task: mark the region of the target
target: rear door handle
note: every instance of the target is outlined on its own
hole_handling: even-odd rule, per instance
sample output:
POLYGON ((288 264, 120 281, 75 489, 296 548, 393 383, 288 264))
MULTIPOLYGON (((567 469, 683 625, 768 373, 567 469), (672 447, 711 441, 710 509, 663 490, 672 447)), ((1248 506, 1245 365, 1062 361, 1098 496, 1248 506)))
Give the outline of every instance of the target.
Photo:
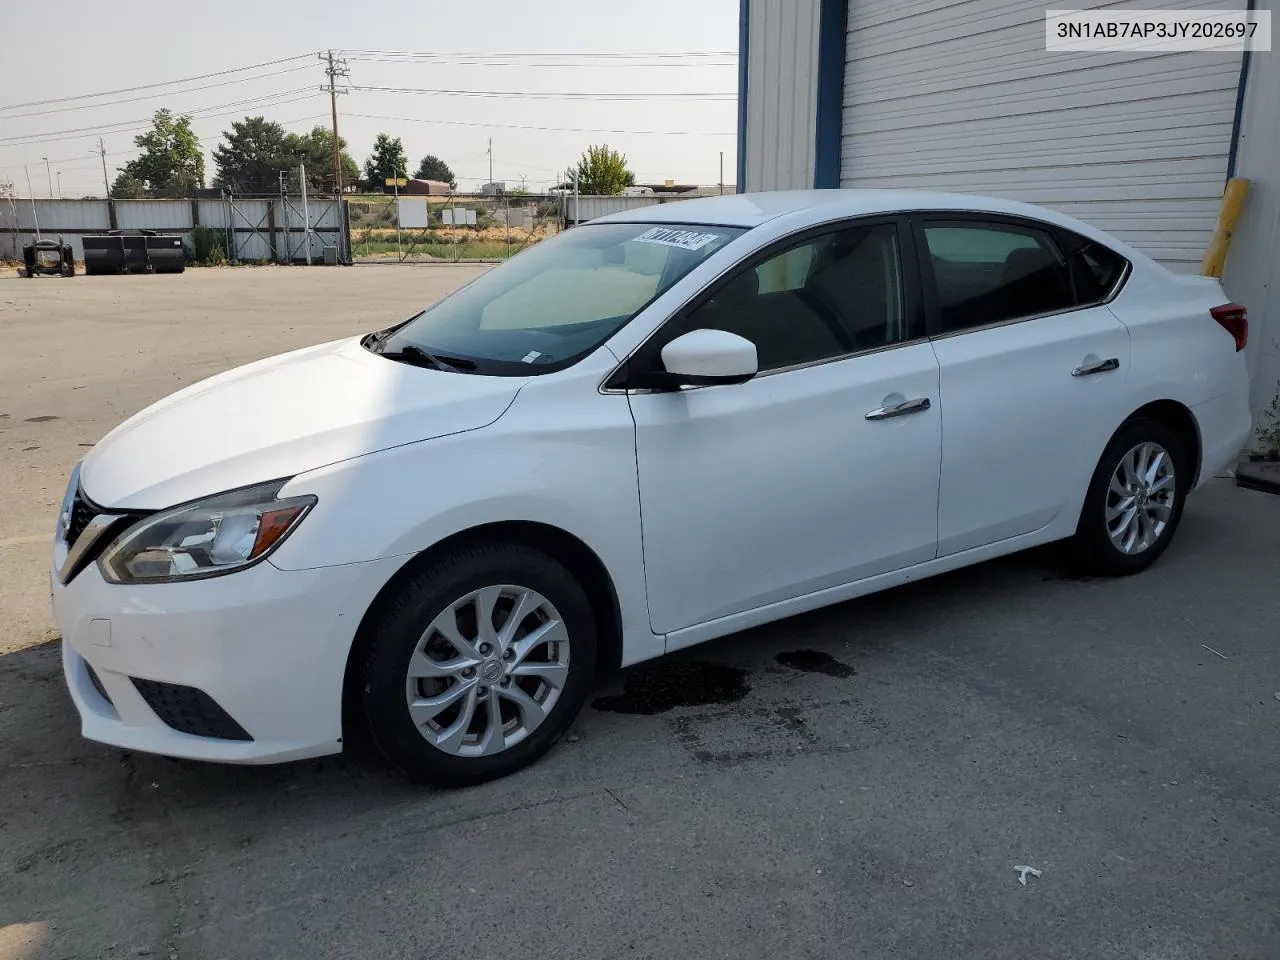
POLYGON ((917 398, 881 407, 868 412, 864 418, 868 420, 878 420, 889 419, 929 410, 931 406, 930 400, 926 398, 917 398))
POLYGON ((1118 358, 1110 358, 1103 360, 1097 360, 1085 363, 1072 370, 1072 377, 1082 377, 1104 372, 1113 371, 1118 369, 1120 365, 1118 358))

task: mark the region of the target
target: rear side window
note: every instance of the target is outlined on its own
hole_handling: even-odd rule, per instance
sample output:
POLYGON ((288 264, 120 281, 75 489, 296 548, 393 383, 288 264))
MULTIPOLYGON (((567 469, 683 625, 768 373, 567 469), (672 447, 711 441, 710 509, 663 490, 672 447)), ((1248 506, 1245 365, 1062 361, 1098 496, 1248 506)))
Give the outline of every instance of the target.
POLYGON ((926 221, 922 228, 936 290, 943 332, 952 332, 1071 308, 1077 304, 1068 264, 1048 230, 996 221, 926 221))
POLYGON ((1109 298, 1124 275, 1128 262, 1117 253, 1092 240, 1067 231, 1060 231, 1066 260, 1070 271, 1078 306, 1087 306, 1099 303, 1109 298))

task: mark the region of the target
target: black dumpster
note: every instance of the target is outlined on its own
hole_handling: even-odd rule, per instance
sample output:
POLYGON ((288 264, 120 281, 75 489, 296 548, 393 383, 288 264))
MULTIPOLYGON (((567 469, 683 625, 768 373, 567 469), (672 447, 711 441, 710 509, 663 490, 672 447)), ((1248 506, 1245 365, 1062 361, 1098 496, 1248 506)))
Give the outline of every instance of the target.
POLYGON ((182 237, 177 235, 166 235, 146 230, 128 231, 118 230, 99 235, 86 235, 82 238, 86 274, 153 273, 182 273, 185 268, 185 254, 182 237))

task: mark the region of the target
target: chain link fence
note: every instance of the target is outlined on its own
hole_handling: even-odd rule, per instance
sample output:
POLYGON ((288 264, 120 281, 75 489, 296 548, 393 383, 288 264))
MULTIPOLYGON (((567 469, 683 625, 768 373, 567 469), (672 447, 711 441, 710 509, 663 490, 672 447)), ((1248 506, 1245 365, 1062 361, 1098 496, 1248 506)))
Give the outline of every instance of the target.
POLYGON ((414 196, 362 195, 348 197, 348 214, 352 260, 356 262, 432 262, 501 261, 563 229, 565 211, 563 197, 543 195, 510 195, 500 196, 455 194, 444 196, 414 196))

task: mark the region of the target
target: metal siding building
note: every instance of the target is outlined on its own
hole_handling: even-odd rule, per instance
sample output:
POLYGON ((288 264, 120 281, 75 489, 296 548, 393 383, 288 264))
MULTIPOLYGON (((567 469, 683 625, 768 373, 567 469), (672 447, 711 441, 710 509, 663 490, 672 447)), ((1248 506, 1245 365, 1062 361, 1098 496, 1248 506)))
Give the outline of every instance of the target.
MULTIPOLYGON (((1249 307, 1252 330, 1249 347, 1255 410, 1264 408, 1280 387, 1280 296, 1273 290, 1280 239, 1280 72, 1275 54, 1187 53, 1135 54, 1047 52, 1043 9, 1018 0, 742 0, 740 67, 739 190, 821 187, 910 187, 985 194, 1037 203, 1086 220, 1136 246, 1176 271, 1196 271, 1214 228, 1225 181, 1230 174, 1252 180, 1249 201, 1235 234, 1224 281, 1229 294, 1249 307)), ((1138 0, 1125 8, 1245 10, 1245 0, 1138 0)), ((1079 0, 1071 9, 1113 7, 1107 0, 1079 0)), ((1258 9, 1272 9, 1276 0, 1257 0, 1258 9)))

